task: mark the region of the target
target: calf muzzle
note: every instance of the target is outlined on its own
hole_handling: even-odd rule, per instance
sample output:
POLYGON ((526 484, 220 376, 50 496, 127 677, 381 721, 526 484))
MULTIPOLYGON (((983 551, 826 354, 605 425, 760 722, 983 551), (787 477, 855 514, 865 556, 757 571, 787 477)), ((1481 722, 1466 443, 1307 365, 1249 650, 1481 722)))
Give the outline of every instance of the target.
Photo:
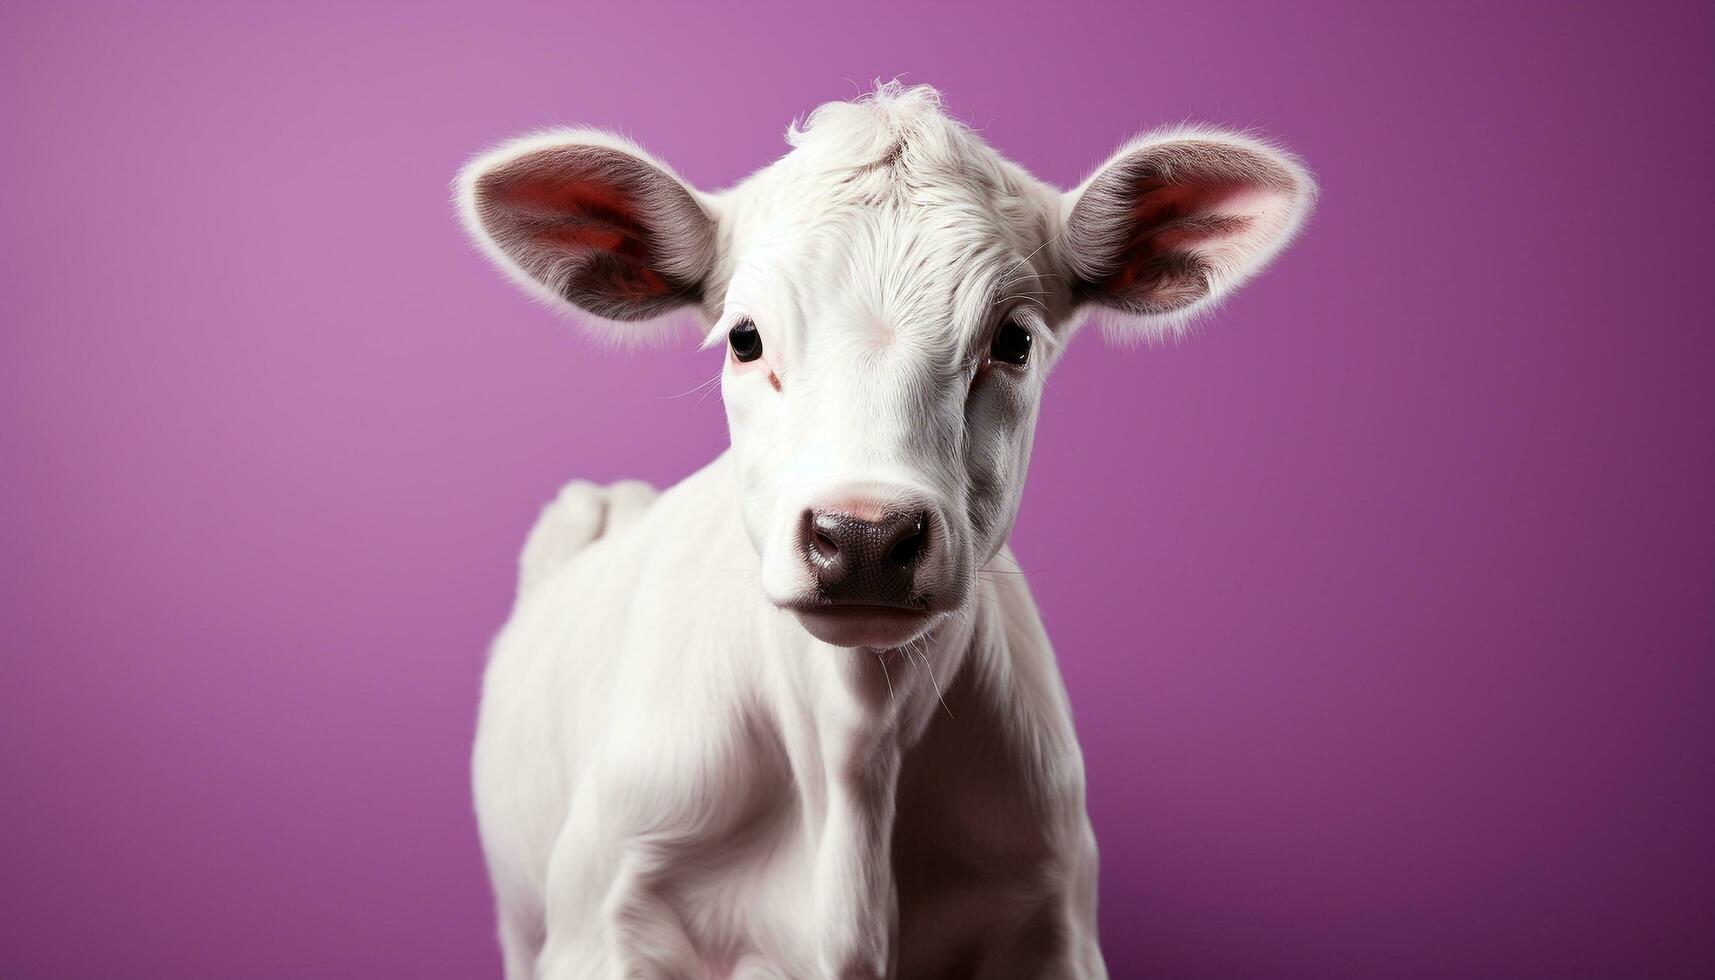
POLYGON ((803 548, 805 559, 814 575, 819 599, 832 605, 861 605, 908 609, 923 609, 924 602, 916 586, 916 573, 934 546, 934 520, 926 509, 884 513, 874 520, 837 510, 807 510, 803 517, 803 548))

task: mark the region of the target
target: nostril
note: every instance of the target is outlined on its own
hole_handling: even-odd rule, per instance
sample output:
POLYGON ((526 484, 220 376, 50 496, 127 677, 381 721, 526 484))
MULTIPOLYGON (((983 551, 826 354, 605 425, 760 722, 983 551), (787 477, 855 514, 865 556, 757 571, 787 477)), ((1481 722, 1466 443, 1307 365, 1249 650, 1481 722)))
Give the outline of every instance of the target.
POLYGON ((806 510, 804 517, 803 543, 809 559, 829 569, 841 556, 841 529, 838 515, 806 510))
POLYGON ((836 542, 819 528, 812 531, 812 545, 821 556, 826 559, 831 559, 839 554, 839 548, 836 542))
POLYGON ((887 561, 894 566, 903 568, 914 564, 921 556, 927 541, 927 524, 922 516, 918 515, 912 520, 903 536, 896 541, 887 553, 887 561))

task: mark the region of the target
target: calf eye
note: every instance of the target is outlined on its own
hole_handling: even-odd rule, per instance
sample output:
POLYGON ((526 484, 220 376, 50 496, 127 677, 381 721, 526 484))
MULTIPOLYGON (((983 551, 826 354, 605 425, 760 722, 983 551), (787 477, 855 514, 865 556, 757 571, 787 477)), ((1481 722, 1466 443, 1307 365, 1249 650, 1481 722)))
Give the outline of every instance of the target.
POLYGON ((763 351, 763 347, 760 335, 754 323, 748 319, 740 322, 729 331, 729 342, 738 361, 743 362, 753 361, 760 357, 763 351))
POLYGON ((1016 365, 1023 365, 1028 361, 1033 339, 1030 331, 1015 321, 1007 321, 997 332, 992 343, 990 356, 993 360, 1016 365))

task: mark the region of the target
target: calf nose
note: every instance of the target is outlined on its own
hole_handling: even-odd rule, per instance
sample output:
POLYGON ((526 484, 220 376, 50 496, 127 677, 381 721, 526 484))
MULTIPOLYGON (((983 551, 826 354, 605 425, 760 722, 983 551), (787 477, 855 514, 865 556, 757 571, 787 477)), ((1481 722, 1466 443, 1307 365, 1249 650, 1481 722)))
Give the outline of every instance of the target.
POLYGON ((843 512, 814 510, 805 513, 805 552, 817 578, 820 594, 834 603, 877 605, 915 608, 913 585, 915 571, 931 545, 931 523, 927 511, 888 514, 877 520, 868 520, 843 512))

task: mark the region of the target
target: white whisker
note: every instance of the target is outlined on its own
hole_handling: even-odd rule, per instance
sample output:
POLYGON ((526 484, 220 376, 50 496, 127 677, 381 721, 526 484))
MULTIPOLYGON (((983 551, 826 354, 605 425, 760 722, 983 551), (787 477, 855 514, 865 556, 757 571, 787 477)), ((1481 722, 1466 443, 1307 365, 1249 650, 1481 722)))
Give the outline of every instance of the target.
POLYGON ((880 666, 888 686, 890 703, 894 700, 894 690, 887 667, 886 661, 888 653, 885 652, 877 654, 877 661, 880 666))
POLYGON ((927 656, 920 649, 917 653, 918 660, 929 677, 932 686, 942 707, 946 712, 949 718, 956 720, 947 703, 935 677, 927 656))
POLYGON ((681 393, 674 395, 658 396, 663 400, 679 399, 700 392, 707 393, 711 386, 718 385, 721 379, 721 373, 717 371, 714 376, 681 393))

